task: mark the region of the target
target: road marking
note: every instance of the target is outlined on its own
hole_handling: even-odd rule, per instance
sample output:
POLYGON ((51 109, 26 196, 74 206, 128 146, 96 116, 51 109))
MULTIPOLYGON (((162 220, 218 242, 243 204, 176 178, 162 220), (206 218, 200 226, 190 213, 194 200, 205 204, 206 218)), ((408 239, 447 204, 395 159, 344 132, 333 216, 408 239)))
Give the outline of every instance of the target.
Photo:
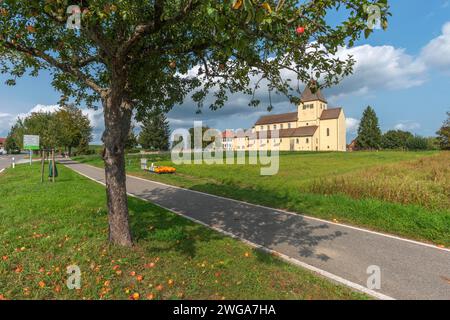
MULTIPOLYGON (((287 262, 304 268, 334 281, 378 299, 383 300, 395 300, 394 298, 376 291, 367 288, 359 284, 353 282, 321 269, 308 264, 284 254, 255 243, 226 231, 209 225, 192 217, 187 216, 176 210, 157 204, 137 195, 127 192, 129 196, 145 201, 167 210, 187 219, 213 230, 243 242, 255 248, 276 256, 287 262)), ((95 179, 73 168, 69 167, 70 169, 87 178, 104 186, 107 186, 103 181, 95 179)), ((138 178, 147 182, 152 182, 154 181, 138 178)), ((159 183, 170 187, 172 186, 161 183, 159 183)), ((99 168, 92 166, 92 168, 99 169, 99 168)), ((182 188, 176 187, 179 189, 188 190, 182 188)), ((222 198, 227 200, 231 200, 233 199, 222 198)), ((136 178, 138 177, 130 176, 132 178, 136 178)), ((198 192, 207 195, 209 194, 198 192)))

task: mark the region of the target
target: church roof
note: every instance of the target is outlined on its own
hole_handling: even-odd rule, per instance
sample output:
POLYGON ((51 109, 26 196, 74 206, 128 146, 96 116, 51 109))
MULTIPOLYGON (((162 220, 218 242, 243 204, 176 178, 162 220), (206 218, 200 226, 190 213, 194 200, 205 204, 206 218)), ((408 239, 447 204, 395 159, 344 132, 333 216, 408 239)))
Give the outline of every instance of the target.
POLYGON ((262 125, 273 124, 291 122, 295 122, 299 119, 297 119, 298 115, 296 111, 292 113, 288 113, 272 115, 264 116, 260 117, 258 121, 254 124, 257 125, 262 125))
POLYGON ((320 90, 320 88, 317 88, 314 93, 311 89, 311 84, 308 84, 302 94, 301 98, 301 102, 305 103, 306 102, 310 102, 319 100, 320 101, 327 103, 326 99, 325 98, 322 94, 320 90))
POLYGON ((306 137, 313 136, 318 128, 318 126, 308 126, 306 127, 302 127, 291 129, 287 129, 287 131, 292 131, 290 132, 286 132, 286 137, 306 137))
POLYGON ((339 118, 340 114, 341 114, 342 108, 334 108, 332 109, 327 109, 323 111, 321 115, 320 120, 326 120, 335 119, 339 118))
MULTIPOLYGON (((278 130, 279 134, 278 138, 302 137, 310 137, 314 135, 318 128, 318 126, 309 126, 305 127, 301 127, 297 128, 287 129, 278 130)), ((272 137, 272 131, 261 131, 259 132, 255 133, 251 136, 251 140, 256 138, 261 139, 271 139, 272 137)))

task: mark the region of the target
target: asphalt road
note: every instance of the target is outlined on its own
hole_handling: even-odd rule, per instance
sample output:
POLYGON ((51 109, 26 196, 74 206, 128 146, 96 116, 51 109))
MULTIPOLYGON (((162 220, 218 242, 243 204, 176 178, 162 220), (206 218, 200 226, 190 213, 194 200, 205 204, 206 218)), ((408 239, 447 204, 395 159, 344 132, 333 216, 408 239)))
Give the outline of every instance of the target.
POLYGON ((28 155, 24 154, 19 154, 15 155, 0 155, 0 170, 5 169, 11 167, 12 159, 14 156, 16 164, 18 164, 25 161, 24 158, 28 155))
MULTIPOLYGON (((369 266, 378 266, 381 271, 381 288, 370 292, 379 294, 378 298, 411 299, 441 299, 450 300, 450 250, 356 228, 328 222, 300 215, 232 200, 174 187, 128 176, 127 187, 130 194, 149 201, 207 225, 234 235, 244 240, 280 253, 284 258, 288 258, 294 263, 306 267, 330 278, 360 290, 367 287, 368 271, 369 266)), ((104 185, 104 171, 98 168, 69 161, 64 163, 70 168, 104 185)))

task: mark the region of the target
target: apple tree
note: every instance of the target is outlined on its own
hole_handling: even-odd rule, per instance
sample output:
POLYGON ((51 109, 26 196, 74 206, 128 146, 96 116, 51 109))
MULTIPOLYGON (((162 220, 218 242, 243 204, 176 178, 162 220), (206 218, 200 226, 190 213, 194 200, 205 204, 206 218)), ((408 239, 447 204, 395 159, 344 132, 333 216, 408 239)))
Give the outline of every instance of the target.
MULTIPOLYGON (((129 229, 124 152, 133 112, 144 113, 150 108, 168 109, 190 97, 202 108, 206 99, 214 101, 207 107, 214 109, 223 107, 229 94, 243 92, 250 95, 264 82, 271 92, 282 93, 295 102, 294 84, 283 75, 288 71, 295 75, 294 80, 304 83, 312 78, 320 79, 320 86, 330 86, 352 72, 352 58, 338 59, 335 54, 340 46, 352 46, 362 36, 370 36, 373 22, 377 21, 386 29, 389 10, 387 0, 164 0, 0 0, 0 71, 10 76, 6 84, 14 85, 17 78, 27 74, 37 76, 42 69, 50 72, 53 78, 52 85, 61 92, 61 104, 71 103, 77 105, 95 106, 101 104, 104 112, 105 128, 102 138, 106 149, 104 157, 109 215, 109 238, 112 243, 127 246, 132 245, 132 237, 129 229)), ((250 98, 250 105, 257 105, 260 101, 250 98)))

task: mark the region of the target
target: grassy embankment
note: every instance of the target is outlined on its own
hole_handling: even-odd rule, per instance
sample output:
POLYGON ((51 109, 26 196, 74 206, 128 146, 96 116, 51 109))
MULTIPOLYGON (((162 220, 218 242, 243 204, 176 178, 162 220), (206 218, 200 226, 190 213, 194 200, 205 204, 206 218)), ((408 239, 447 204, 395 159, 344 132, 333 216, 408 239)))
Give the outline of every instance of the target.
POLYGON ((332 283, 309 272, 286 263, 273 256, 252 249, 247 245, 206 228, 149 203, 133 198, 129 199, 132 230, 137 244, 131 249, 108 246, 106 239, 108 230, 105 194, 103 187, 63 167, 59 167, 60 176, 55 184, 40 183, 39 164, 31 166, 21 165, 0 174, 0 299, 128 299, 132 296, 141 299, 365 299, 363 295, 332 283), (69 290, 66 286, 66 268, 70 265, 78 265, 82 271, 81 290, 69 290))
MULTIPOLYGON (((149 179, 209 193, 306 214, 334 221, 338 221, 441 245, 450 246, 450 152, 357 152, 353 153, 283 153, 280 157, 280 170, 276 176, 260 176, 260 166, 248 165, 176 165, 177 175, 156 175, 140 170, 140 156, 130 156, 127 161, 127 169, 128 173, 149 179)), ((169 156, 148 155, 149 161, 161 165, 172 165, 169 156)), ((103 163, 98 156, 75 158, 79 161, 101 167, 103 163)))

